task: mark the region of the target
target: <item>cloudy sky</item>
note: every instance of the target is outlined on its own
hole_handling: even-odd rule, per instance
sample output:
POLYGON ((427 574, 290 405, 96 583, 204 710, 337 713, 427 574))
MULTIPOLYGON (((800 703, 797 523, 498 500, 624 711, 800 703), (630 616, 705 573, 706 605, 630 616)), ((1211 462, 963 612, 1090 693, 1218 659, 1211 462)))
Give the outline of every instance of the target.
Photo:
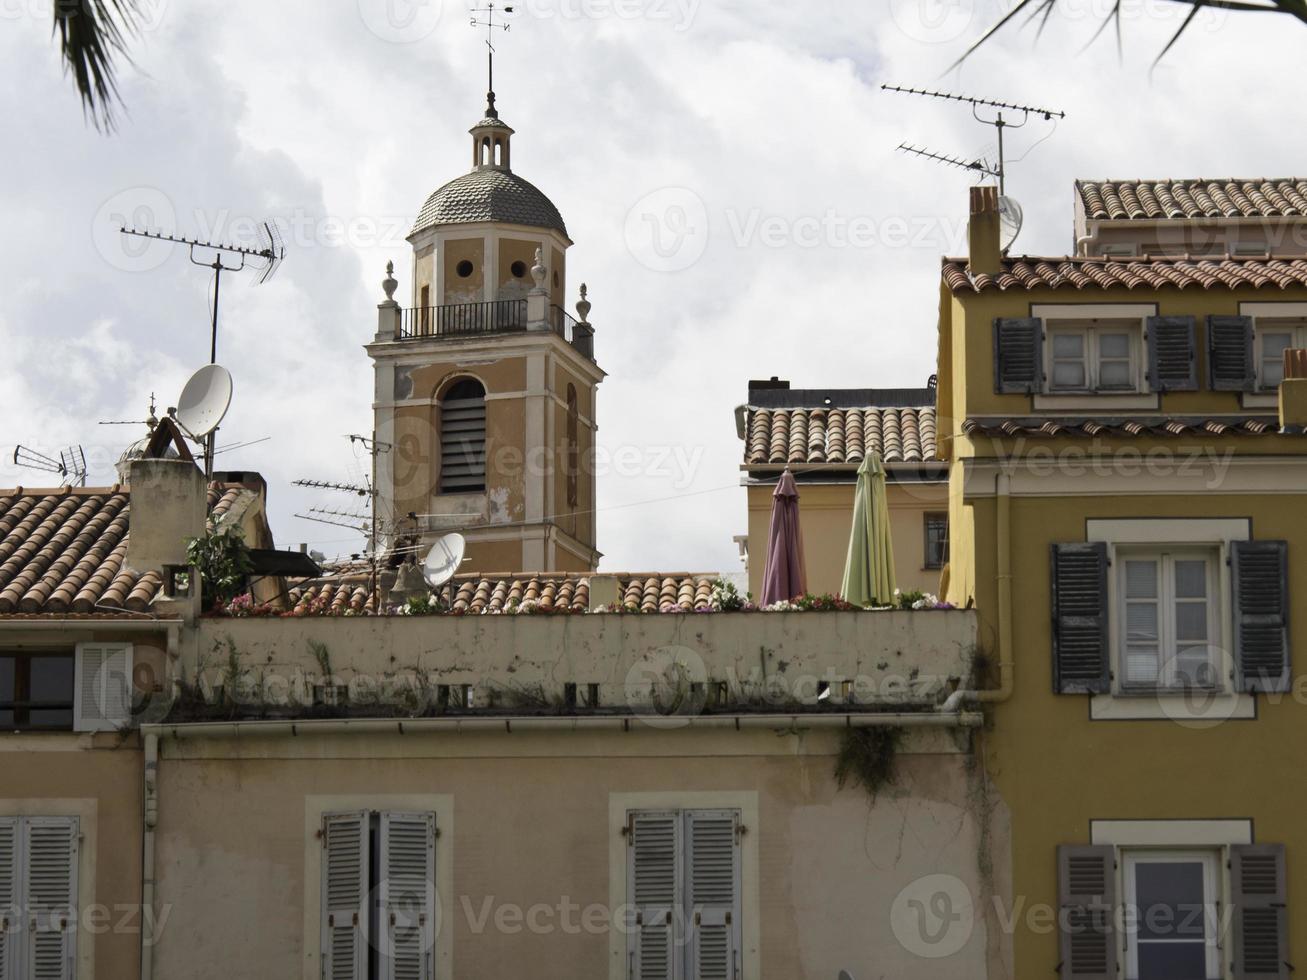
MULTIPOLYGON (((1009 134, 1009 189, 1027 212, 1018 251, 1063 254, 1071 248, 1071 187, 1074 177, 1281 176, 1302 173, 1303 102, 1290 96, 1307 42, 1307 27, 1266 15, 1203 13, 1160 67, 1151 64, 1183 12, 1164 0, 1125 0, 1123 55, 1108 35, 1084 48, 1113 0, 1064 0, 1042 36, 1012 27, 956 71, 948 67, 1014 0, 897 0, 865 4, 731 0, 518 0, 510 33, 499 36, 496 84, 502 116, 515 128, 514 167, 556 201, 570 229, 569 289, 589 283, 598 358, 610 375, 600 390, 600 542, 607 569, 738 569, 733 536, 746 528, 732 409, 745 398, 748 378, 780 375, 803 387, 921 386, 934 369, 938 257, 964 242, 968 175, 894 152, 902 140, 969 157, 993 153, 993 131, 975 123, 965 108, 881 92, 882 82, 937 87, 1067 110, 1057 129, 1039 119, 1009 134)), ((276 219, 290 246, 285 266, 269 285, 224 284, 218 357, 235 375, 236 397, 219 444, 271 439, 221 457, 224 467, 257 469, 268 477, 277 542, 345 554, 362 546, 353 532, 295 518, 323 497, 289 486, 299 476, 349 480, 363 468, 344 436, 370 425, 371 366, 360 346, 374 333, 385 262, 393 259, 406 294, 407 228, 429 192, 467 168, 467 127, 482 114, 485 36, 469 27, 466 0, 155 0, 120 84, 126 113, 112 136, 87 126, 50 36, 50 0, 0 0, 0 112, 5 134, 0 162, 0 441, 5 453, 1 484, 46 485, 52 478, 8 466, 12 446, 85 445, 95 482, 111 482, 113 461, 138 428, 97 423, 144 418, 150 392, 169 405, 192 369, 207 361, 210 274, 176 251, 125 251, 114 229, 124 221, 193 236, 253 241, 256 222, 276 219)))

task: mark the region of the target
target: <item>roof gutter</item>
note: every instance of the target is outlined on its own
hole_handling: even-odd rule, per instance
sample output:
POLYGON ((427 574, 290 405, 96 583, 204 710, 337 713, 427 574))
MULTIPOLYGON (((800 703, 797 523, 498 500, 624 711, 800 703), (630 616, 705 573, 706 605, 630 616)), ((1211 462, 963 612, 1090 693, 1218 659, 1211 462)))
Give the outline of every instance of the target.
POLYGON ((951 711, 921 711, 824 714, 800 714, 661 716, 645 721, 638 716, 606 717, 540 717, 360 719, 334 719, 294 721, 241 721, 143 725, 140 730, 148 738, 237 738, 290 737, 331 734, 473 734, 477 733, 528 734, 534 732, 625 732, 651 730, 715 729, 719 730, 844 729, 876 727, 949 727, 975 728, 984 724, 981 712, 951 711))

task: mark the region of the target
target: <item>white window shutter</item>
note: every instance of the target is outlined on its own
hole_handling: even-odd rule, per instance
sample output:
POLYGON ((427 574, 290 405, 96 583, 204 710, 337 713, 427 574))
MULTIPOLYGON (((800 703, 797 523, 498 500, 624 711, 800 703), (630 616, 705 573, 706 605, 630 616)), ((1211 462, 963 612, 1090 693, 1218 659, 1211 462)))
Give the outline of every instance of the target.
POLYGON ((367 980, 368 916, 367 901, 369 888, 368 837, 369 814, 365 811, 325 814, 323 820, 322 896, 321 943, 322 976, 327 980, 367 980))
POLYGON ((381 980, 430 980, 433 976, 433 954, 435 939, 435 815, 431 813, 381 813, 381 878, 379 888, 381 934, 381 980))
POLYGON ((628 903, 636 919, 628 933, 628 971, 632 980, 681 980, 681 971, 676 969, 675 959, 683 951, 677 940, 676 908, 681 888, 680 860, 681 816, 674 812, 643 812, 634 814, 631 819, 628 852, 628 903))
POLYGON ((126 726, 131 720, 132 664, 132 646, 128 644, 78 644, 76 654, 74 702, 74 728, 80 732, 112 731, 126 726))
POLYGON ((25 885, 23 889, 25 962, 24 977, 33 980, 73 980, 76 970, 76 926, 79 822, 77 817, 34 817, 25 819, 24 846, 22 850, 25 885))
POLYGON ((686 835, 689 841, 687 902, 690 964, 686 975, 696 980, 736 980, 740 975, 740 869, 738 812, 729 810, 686 812, 686 835))
POLYGON ((0 817, 0 980, 16 980, 19 934, 18 883, 19 829, 18 817, 0 817))

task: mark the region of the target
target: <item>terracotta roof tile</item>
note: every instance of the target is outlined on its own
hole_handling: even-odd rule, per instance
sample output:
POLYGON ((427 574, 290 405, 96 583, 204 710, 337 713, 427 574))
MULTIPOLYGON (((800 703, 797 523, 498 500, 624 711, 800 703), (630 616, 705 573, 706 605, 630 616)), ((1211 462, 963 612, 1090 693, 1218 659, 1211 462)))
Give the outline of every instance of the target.
POLYGON ((965 259, 945 259, 942 268, 943 281, 955 293, 978 293, 989 290, 1123 288, 1127 289, 1192 288, 1202 289, 1247 287, 1288 289, 1307 286, 1307 258, 1233 258, 1149 257, 1140 258, 1098 257, 1011 257, 1003 261, 1001 271, 995 275, 971 275, 965 259))
POLYGON ((932 407, 883 408, 868 406, 855 408, 749 408, 746 425, 745 463, 752 465, 806 464, 859 464, 869 449, 879 452, 885 462, 896 463, 929 462, 937 460, 935 411, 932 407))
POLYGON ((1225 218, 1307 217, 1307 178, 1258 179, 1178 180, 1076 181, 1076 187, 1087 218, 1091 220, 1147 220, 1225 218))
POLYGON ((1280 432, 1277 418, 1266 416, 1216 418, 1169 418, 1135 419, 1117 418, 1049 420, 1037 418, 967 418, 961 428, 966 435, 998 438, 1015 436, 1052 438, 1060 436, 1083 437, 1173 437, 1199 433, 1219 435, 1256 435, 1280 432))
MULTIPOLYGON (((568 609, 577 612, 589 610, 590 575, 558 573, 535 575, 460 575, 450 585, 452 612, 463 614, 497 614, 510 611, 528 601, 546 610, 568 609)), ((657 612, 672 607, 688 612, 708 605, 716 575, 670 574, 617 575, 621 605, 647 612, 657 612)), ((316 581, 299 586, 289 593, 292 614, 298 616, 322 615, 371 614, 375 612, 374 604, 370 601, 367 578, 354 573, 337 580, 316 581)))
MULTIPOLYGON (((0 615, 69 615, 113 614, 117 611, 146 612, 163 587, 162 577, 154 571, 143 573, 126 566, 130 517, 130 493, 127 487, 117 485, 105 488, 71 488, 0 491, 0 615)), ((220 520, 249 490, 241 486, 212 484, 208 492, 211 515, 220 520)))

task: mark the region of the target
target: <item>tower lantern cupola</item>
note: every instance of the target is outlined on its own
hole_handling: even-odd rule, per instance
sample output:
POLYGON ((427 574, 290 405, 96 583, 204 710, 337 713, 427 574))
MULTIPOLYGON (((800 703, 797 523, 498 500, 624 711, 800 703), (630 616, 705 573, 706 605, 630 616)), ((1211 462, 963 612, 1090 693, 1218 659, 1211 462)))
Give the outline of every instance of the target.
POLYGON ((485 117, 474 125, 469 131, 473 139, 473 170, 498 170, 506 172, 510 170, 510 143, 514 130, 500 119, 494 104, 494 92, 489 92, 485 117))

